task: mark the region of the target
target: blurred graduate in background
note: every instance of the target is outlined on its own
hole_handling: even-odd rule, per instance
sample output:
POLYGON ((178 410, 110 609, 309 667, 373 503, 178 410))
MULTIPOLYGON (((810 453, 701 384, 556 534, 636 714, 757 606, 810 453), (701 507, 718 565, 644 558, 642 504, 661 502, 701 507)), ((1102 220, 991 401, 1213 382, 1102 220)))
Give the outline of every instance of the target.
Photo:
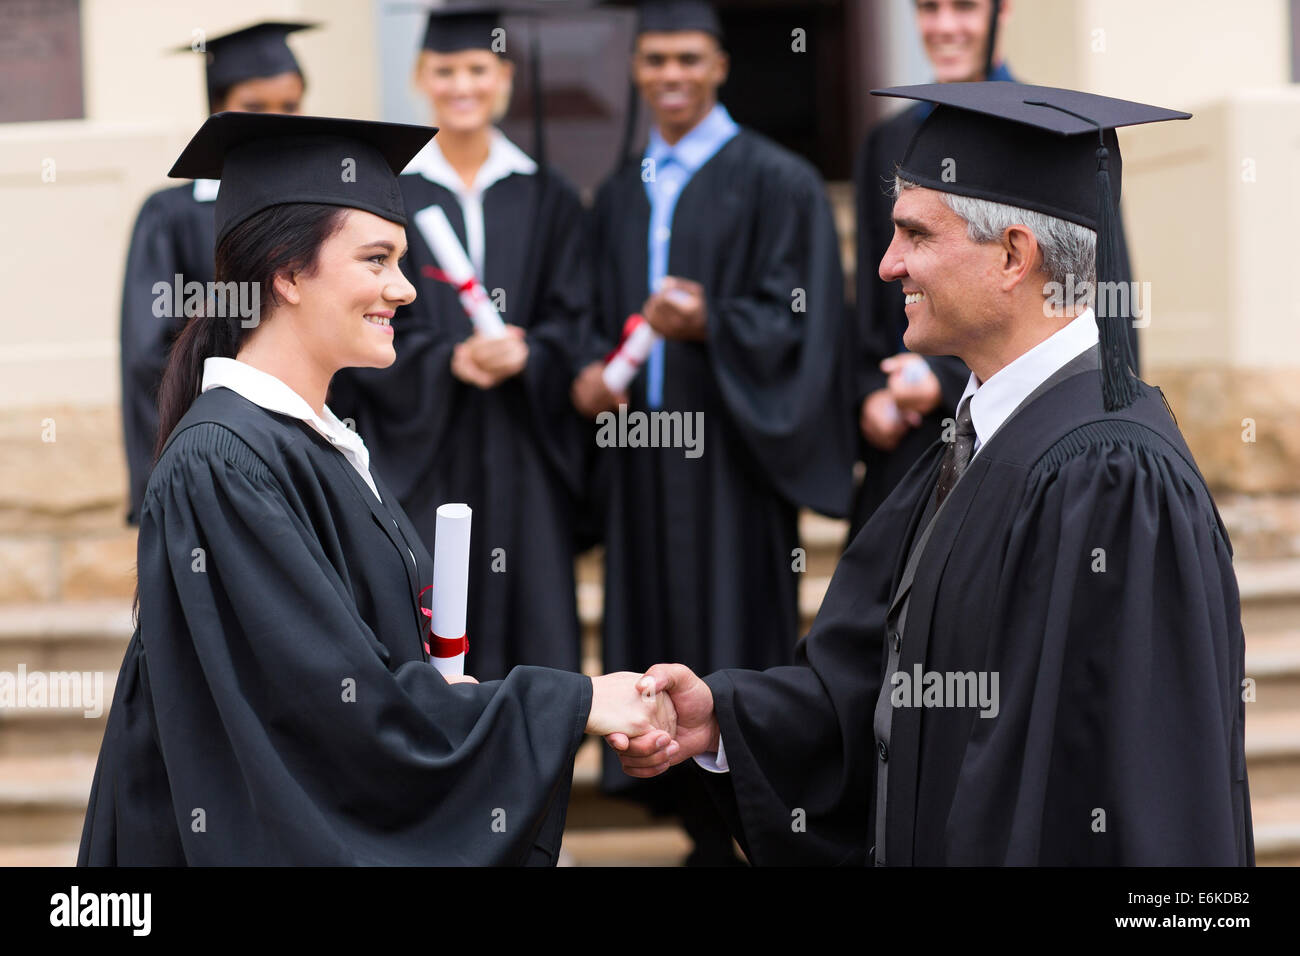
MULTIPOLYGON (((203 179, 157 191, 146 200, 135 222, 129 247, 123 286, 120 338, 123 432, 129 475, 128 523, 137 525, 145 487, 155 459, 158 425, 157 393, 170 347, 188 317, 169 308, 161 316, 155 313, 156 283, 197 282, 205 285, 214 279, 214 208, 219 182, 203 179)), ((314 27, 315 23, 262 22, 223 35, 177 48, 174 52, 197 52, 205 55, 207 96, 210 114, 225 111, 296 114, 300 111, 306 80, 286 39, 290 33, 314 27)), ((175 299, 169 291, 165 301, 170 305, 175 299)))
POLYGON ((352 420, 431 551, 437 506, 448 501, 465 502, 474 510, 468 616, 469 668, 482 679, 502 678, 517 663, 579 670, 579 636, 574 577, 574 510, 580 485, 583 424, 569 402, 575 343, 589 309, 590 281, 579 196, 540 156, 530 156, 495 127, 507 111, 516 70, 509 56, 522 48, 525 36, 503 26, 503 16, 534 7, 451 4, 430 11, 413 79, 429 101, 439 132, 398 178, 409 220, 410 253, 404 267, 420 296, 394 316, 397 359, 391 370, 347 369, 335 379, 330 405, 352 420), (499 338, 474 329, 448 255, 439 256, 429 217, 441 213, 506 328, 499 338))

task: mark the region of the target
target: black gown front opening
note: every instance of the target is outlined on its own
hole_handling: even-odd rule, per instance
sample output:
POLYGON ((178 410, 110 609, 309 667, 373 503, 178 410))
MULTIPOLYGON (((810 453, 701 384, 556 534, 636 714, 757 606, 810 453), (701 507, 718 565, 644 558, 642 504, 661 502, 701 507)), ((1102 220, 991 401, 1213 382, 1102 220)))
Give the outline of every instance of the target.
POLYGON ((1158 392, 1145 384, 1132 408, 1104 415, 1096 366, 1057 385, 1021 409, 977 454, 936 517, 912 583, 898 666, 901 672, 998 673, 1000 710, 988 719, 970 707, 898 707, 885 750, 874 737, 873 715, 885 676, 887 616, 903 567, 934 489, 943 443, 933 445, 855 538, 839 564, 813 629, 799 647, 796 666, 709 675, 730 774, 705 774, 757 864, 861 864, 874 859, 877 767, 887 758, 886 863, 925 865, 1250 865, 1254 854, 1244 743, 1244 639, 1230 543, 1208 490, 1158 392), (790 827, 795 808, 806 814, 806 830, 790 827))

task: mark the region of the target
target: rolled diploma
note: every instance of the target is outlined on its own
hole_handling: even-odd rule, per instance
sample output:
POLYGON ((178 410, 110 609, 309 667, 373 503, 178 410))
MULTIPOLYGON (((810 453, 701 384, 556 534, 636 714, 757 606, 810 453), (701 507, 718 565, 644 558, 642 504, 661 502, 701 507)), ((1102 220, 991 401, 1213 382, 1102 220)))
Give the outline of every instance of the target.
POLYGON ((641 315, 633 315, 627 320, 632 329, 626 334, 623 342, 606 364, 602 372, 602 378, 607 388, 616 394, 624 392, 661 337, 641 315))
POLYGON ((431 662, 443 676, 464 674, 464 652, 447 657, 438 656, 440 640, 458 641, 465 636, 472 510, 463 503, 448 503, 437 508, 433 562, 433 581, 431 607, 431 662))
POLYGON ((468 257, 441 207, 433 204, 415 214, 414 221, 444 272, 457 286, 461 303, 477 332, 492 339, 506 336, 505 325, 478 278, 468 257), (466 283, 472 283, 467 289, 466 283))

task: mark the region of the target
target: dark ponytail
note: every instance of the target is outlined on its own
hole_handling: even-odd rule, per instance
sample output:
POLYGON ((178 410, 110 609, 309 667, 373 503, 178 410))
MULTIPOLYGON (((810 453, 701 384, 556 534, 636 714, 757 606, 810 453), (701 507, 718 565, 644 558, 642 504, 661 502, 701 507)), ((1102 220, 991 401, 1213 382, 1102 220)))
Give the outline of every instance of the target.
POLYGON ((285 273, 313 274, 321 245, 342 227, 347 209, 335 205, 295 203, 275 206, 259 212, 230 231, 216 248, 215 282, 250 283, 259 303, 259 326, 247 326, 240 316, 217 316, 210 298, 203 314, 190 318, 174 341, 158 393, 159 427, 154 457, 156 462, 173 430, 200 392, 204 361, 209 357, 234 358, 247 340, 279 304, 274 287, 274 276, 285 273))

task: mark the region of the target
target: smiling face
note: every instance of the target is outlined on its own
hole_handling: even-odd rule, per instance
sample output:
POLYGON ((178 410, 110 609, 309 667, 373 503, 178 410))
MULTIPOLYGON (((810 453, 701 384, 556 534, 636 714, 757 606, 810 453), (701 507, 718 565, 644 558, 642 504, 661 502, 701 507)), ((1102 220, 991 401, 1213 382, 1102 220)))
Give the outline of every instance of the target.
POLYGON ((276 310, 275 320, 286 319, 292 326, 293 336, 317 367, 331 371, 347 367, 387 367, 395 361, 394 331, 390 323, 397 307, 412 302, 417 294, 397 264, 407 250, 404 227, 368 212, 349 209, 342 227, 322 244, 312 272, 276 277, 276 291, 289 307, 276 310))
POLYGON ((717 90, 726 79, 729 61, 713 36, 702 31, 645 32, 638 37, 632 61, 633 81, 649 107, 660 132, 670 143, 675 142, 697 125, 717 103, 717 90))
MULTIPOLYGON (((926 54, 934 70, 936 80, 941 83, 983 80, 983 74, 993 0, 916 0, 917 22, 926 54)), ((1001 17, 1005 16, 1008 4, 1004 3, 1001 17)))
POLYGON ((895 203, 893 218, 895 226, 893 238, 878 268, 882 281, 900 281, 906 298, 907 327, 903 342, 910 351, 932 355, 967 355, 980 338, 996 333, 999 322, 994 296, 1002 277, 998 271, 1002 251, 998 243, 976 243, 969 238, 966 223, 946 205, 938 192, 924 188, 905 189, 895 203))
POLYGON ((415 85, 431 102, 437 123, 444 132, 471 132, 484 128, 504 116, 508 104, 513 76, 513 65, 489 50, 472 49, 449 53, 422 51, 416 69, 415 85))

